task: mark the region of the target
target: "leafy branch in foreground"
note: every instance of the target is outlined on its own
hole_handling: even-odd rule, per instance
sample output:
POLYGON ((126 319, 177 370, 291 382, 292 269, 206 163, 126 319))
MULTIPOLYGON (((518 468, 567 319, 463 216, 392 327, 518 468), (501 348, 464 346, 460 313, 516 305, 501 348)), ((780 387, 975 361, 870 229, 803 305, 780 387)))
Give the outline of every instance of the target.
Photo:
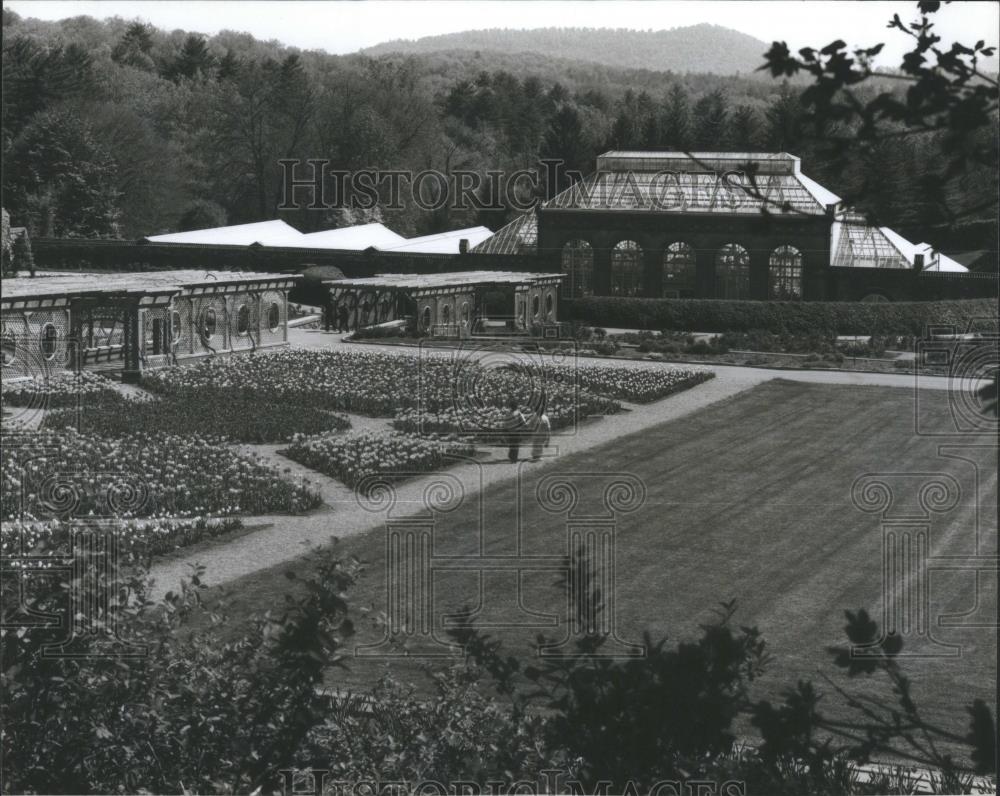
MULTIPOLYGON (((581 638, 574 654, 521 669, 514 658, 504 656, 501 643, 467 624, 450 632, 474 663, 493 678, 499 693, 509 698, 517 711, 526 712, 529 705, 546 716, 545 744, 555 765, 562 765, 588 787, 607 780, 620 789, 630 782, 647 785, 661 780, 732 776, 747 782, 749 792, 827 792, 848 793, 911 792, 914 774, 878 761, 903 759, 924 770, 924 785, 940 793, 971 792, 974 776, 958 764, 950 750, 967 746, 976 775, 996 773, 996 728, 990 709, 979 699, 967 708, 971 721, 968 735, 957 735, 922 717, 898 657, 903 645, 899 636, 888 635, 878 647, 879 629, 864 610, 847 614, 846 636, 852 645, 875 651, 864 657, 854 656, 851 648, 831 648, 835 663, 850 677, 881 675, 887 678, 896 702, 850 693, 827 676, 823 678, 849 710, 849 718, 831 718, 818 710, 822 695, 811 682, 801 681, 784 692, 781 703, 751 700, 750 686, 765 671, 771 657, 757 628, 731 628, 735 603, 722 603, 716 622, 703 625, 700 638, 674 645, 645 636, 646 655, 625 661, 599 657, 608 638, 596 633, 581 638), (748 723, 757 729, 761 742, 754 748, 740 747, 740 730, 748 723), (858 766, 875 763, 875 773, 862 779, 858 766)), ((604 608, 593 579, 582 582, 575 608, 580 619, 592 618, 604 608)), ((569 572, 590 572, 586 560, 578 551, 569 572)), ((551 641, 539 635, 540 648, 551 641)))
MULTIPOLYGON (((906 137, 934 134, 939 152, 926 165, 920 181, 921 192, 938 207, 950 225, 978 217, 982 211, 995 209, 995 194, 981 205, 971 206, 964 199, 964 189, 955 182, 982 171, 982 166, 997 169, 996 126, 1000 91, 996 77, 983 73, 981 61, 994 55, 997 48, 983 40, 968 45, 956 41, 946 46, 935 29, 935 15, 941 10, 942 2, 918 2, 919 19, 907 23, 895 14, 886 26, 912 39, 912 47, 895 70, 876 69, 874 62, 885 44, 851 49, 840 39, 821 47, 803 47, 793 54, 785 42, 775 40, 760 68, 775 77, 812 76, 812 81, 799 98, 803 111, 802 122, 823 146, 832 168, 848 168, 860 149, 879 152, 906 137)), ((867 198, 876 202, 881 188, 875 180, 865 185, 847 200, 851 205, 867 198)))

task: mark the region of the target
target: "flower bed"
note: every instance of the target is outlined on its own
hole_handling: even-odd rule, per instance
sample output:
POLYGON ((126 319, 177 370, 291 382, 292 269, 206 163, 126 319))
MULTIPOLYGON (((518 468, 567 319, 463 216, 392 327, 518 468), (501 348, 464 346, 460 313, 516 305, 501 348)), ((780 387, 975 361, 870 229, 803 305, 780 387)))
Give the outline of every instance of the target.
POLYGON ((581 366, 574 369, 579 384, 586 389, 604 395, 639 403, 648 403, 687 389, 714 377, 714 372, 703 370, 678 369, 666 367, 652 368, 597 366, 581 366))
POLYGON ((13 567, 22 552, 34 551, 48 555, 69 555, 72 551, 73 532, 92 528, 102 533, 113 533, 117 539, 117 552, 123 561, 136 561, 163 554, 240 529, 244 525, 238 517, 201 517, 177 519, 161 518, 117 520, 97 525, 73 521, 17 519, 3 522, 0 538, 0 549, 5 557, 11 557, 13 567))
POLYGON ((418 365, 415 357, 403 357, 374 353, 350 353, 285 349, 245 356, 211 358, 190 366, 168 368, 145 375, 142 383, 153 392, 170 395, 205 389, 238 392, 246 398, 261 403, 288 404, 351 412, 371 416, 391 416, 409 395, 415 395, 418 365))
MULTIPOLYGON (((448 356, 421 357, 378 353, 285 350, 235 358, 215 358, 187 367, 170 368, 147 375, 143 381, 149 390, 168 396, 190 394, 206 390, 227 390, 255 402, 300 405, 381 417, 393 417, 403 410, 418 407, 432 412, 459 407, 471 401, 481 405, 503 407, 513 398, 527 405, 540 387, 532 373, 527 375, 513 368, 483 369, 473 358, 456 363, 448 356)), ((581 414, 605 414, 619 410, 615 402, 585 390, 579 390, 555 371, 546 371, 545 387, 550 403, 575 404, 581 414)))
POLYGON ((306 481, 292 482, 281 477, 273 468, 235 452, 216 438, 154 434, 137 434, 113 440, 68 429, 57 432, 43 432, 21 435, 15 444, 8 444, 3 457, 0 514, 4 519, 28 516, 44 519, 82 517, 185 517, 209 515, 262 514, 310 509, 321 503, 319 495, 306 481))
POLYGON ((107 437, 119 437, 141 432, 185 435, 211 435, 242 443, 285 442, 298 433, 313 434, 346 429, 351 425, 348 417, 310 406, 255 400, 238 391, 206 388, 180 391, 166 396, 161 400, 125 400, 115 403, 101 403, 81 413, 71 410, 60 410, 47 414, 42 427, 54 429, 70 428, 107 437))
POLYGON ((25 406, 36 405, 42 408, 55 408, 76 406, 80 398, 89 403, 97 399, 105 399, 114 400, 121 397, 114 385, 109 379, 94 373, 86 371, 76 373, 60 369, 47 376, 13 381, 3 381, 0 387, 3 403, 12 406, 25 406))
MULTIPOLYGON (((196 402, 201 395, 231 395, 252 405, 271 406, 295 405, 315 409, 348 411, 373 416, 394 416, 396 429, 408 433, 477 433, 503 427, 503 416, 511 399, 530 410, 535 409, 544 392, 550 420, 555 430, 591 415, 607 415, 621 410, 618 400, 650 402, 711 379, 711 372, 676 368, 632 368, 617 366, 532 365, 485 368, 473 357, 456 360, 450 356, 412 356, 380 353, 285 350, 235 358, 207 360, 190 367, 171 368, 148 375, 144 381, 148 388, 176 400, 196 402)), ((283 425, 286 440, 290 431, 314 432, 321 429, 294 429, 290 421, 283 425)))
POLYGON ((341 481, 351 487, 357 486, 365 477, 378 474, 409 474, 435 471, 452 465, 456 456, 472 456, 475 451, 473 444, 455 439, 430 440, 408 433, 377 433, 367 431, 350 435, 297 436, 283 455, 293 460, 341 481))

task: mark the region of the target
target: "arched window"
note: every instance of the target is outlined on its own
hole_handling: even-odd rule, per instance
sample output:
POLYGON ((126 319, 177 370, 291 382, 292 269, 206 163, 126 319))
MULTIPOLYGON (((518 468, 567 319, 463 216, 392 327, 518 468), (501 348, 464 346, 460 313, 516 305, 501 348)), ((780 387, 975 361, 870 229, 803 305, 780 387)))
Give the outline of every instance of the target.
POLYGON ((535 295, 532 300, 532 316, 533 320, 538 320, 540 313, 540 297, 537 295, 535 295))
POLYGON ((566 275, 561 284, 562 295, 567 298, 575 298, 592 295, 593 289, 593 250, 590 244, 584 240, 576 239, 568 242, 562 247, 561 260, 562 272, 566 275))
POLYGON ((441 309, 441 322, 445 325, 450 325, 451 315, 450 305, 444 304, 441 309))
POLYGON ((749 254, 743 246, 731 243, 725 245, 717 252, 715 260, 715 268, 716 298, 736 300, 749 299, 749 254))
POLYGON ((545 304, 545 308, 546 318, 549 320, 553 320, 554 314, 554 298, 552 292, 546 294, 545 304))
POLYGON ((281 322, 281 315, 279 306, 276 302, 272 302, 268 307, 267 318, 268 329, 273 332, 277 330, 281 322))
POLYGON ((430 306, 425 306, 422 312, 421 321, 421 326, 424 331, 429 330, 431 326, 432 320, 431 310, 430 306))
POLYGON ((465 326, 469 325, 471 318, 471 314, 470 305, 467 301, 462 303, 461 312, 461 316, 462 322, 465 326))
POLYGON ((642 261, 642 250, 637 242, 630 240, 624 240, 615 245, 611 253, 611 295, 628 296, 641 296, 643 292, 642 275, 643 266, 642 261))
POLYGON ((696 289, 696 258, 694 249, 689 245, 682 242, 676 242, 669 245, 664 252, 662 272, 662 296, 666 298, 694 298, 696 289))
POLYGON ((41 352, 45 360, 50 360, 56 355, 58 336, 58 332, 55 326, 51 323, 46 323, 43 327, 41 332, 40 345, 41 352))
POLYGON ((237 314, 237 333, 241 335, 245 335, 249 333, 250 321, 250 316, 249 305, 244 304, 239 307, 237 314))
POLYGON ((774 250, 770 256, 769 263, 769 295, 772 300, 798 300, 802 298, 802 256, 800 251, 794 247, 785 245, 774 250))

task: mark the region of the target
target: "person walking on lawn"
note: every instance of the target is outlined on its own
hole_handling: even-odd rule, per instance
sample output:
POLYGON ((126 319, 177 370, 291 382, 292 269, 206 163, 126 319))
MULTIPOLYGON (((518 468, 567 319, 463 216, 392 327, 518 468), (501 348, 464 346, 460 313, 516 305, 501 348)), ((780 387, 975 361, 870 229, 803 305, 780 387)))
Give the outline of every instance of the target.
POLYGON ((541 457, 544 450, 549 444, 551 435, 551 424, 546 412, 547 406, 547 398, 543 395, 537 412, 534 418, 532 440, 532 461, 537 462, 541 457))
POLYGON ((509 431, 508 441, 509 443, 508 458, 511 463, 516 463, 519 458, 519 451, 521 439, 521 434, 526 422, 524 416, 519 409, 518 403, 515 399, 511 399, 508 405, 509 411, 506 421, 506 427, 509 431))

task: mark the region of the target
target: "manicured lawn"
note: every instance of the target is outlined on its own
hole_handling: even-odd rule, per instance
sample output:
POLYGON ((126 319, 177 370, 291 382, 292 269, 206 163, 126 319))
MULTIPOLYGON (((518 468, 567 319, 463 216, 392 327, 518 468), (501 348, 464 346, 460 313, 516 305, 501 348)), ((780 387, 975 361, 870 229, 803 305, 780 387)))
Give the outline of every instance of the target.
MULTIPOLYGON (((860 512, 851 501, 851 485, 862 473, 949 473, 963 488, 958 508, 935 519, 931 537, 932 555, 970 555, 975 551, 974 472, 970 463, 938 456, 938 445, 950 442, 993 444, 989 435, 974 439, 915 435, 912 392, 903 389, 817 385, 775 381, 690 416, 542 467, 527 467, 520 491, 524 554, 557 555, 566 550, 566 518, 541 510, 535 497, 538 479, 556 472, 571 474, 586 502, 596 497, 591 480, 579 474, 632 473, 645 483, 646 499, 639 509, 621 519, 617 550, 617 615, 620 637, 636 642, 647 628, 654 637, 693 637, 720 600, 737 599, 736 622, 760 627, 775 658, 759 687, 761 695, 773 696, 799 679, 812 679, 825 694, 824 708, 834 714, 839 700, 820 676, 824 672, 857 692, 870 687, 867 680, 846 683, 832 664, 826 647, 843 642, 844 610, 864 607, 881 623, 882 539, 878 515, 860 512)), ((995 631, 988 627, 934 627, 936 637, 962 647, 961 658, 907 661, 917 701, 928 716, 963 734, 968 730, 964 705, 978 697, 994 705, 996 676, 995 631)), ((479 548, 479 517, 484 516, 483 549, 488 555, 514 555, 518 497, 514 481, 486 490, 482 515, 476 500, 438 519, 434 540, 434 556, 469 556, 479 548)), ((341 541, 342 553, 368 561, 368 571, 348 597, 353 607, 385 610, 385 533, 377 531, 341 541)), ((266 610, 290 585, 281 573, 294 568, 301 573, 310 566, 307 559, 228 584, 235 611, 266 610)), ((931 618, 970 611, 976 606, 975 577, 971 572, 939 571, 931 579, 931 618)), ((996 555, 996 454, 985 448, 965 454, 980 462, 980 553, 996 555)), ((524 575, 523 604, 531 611, 559 615, 560 627, 544 629, 551 636, 562 635, 566 600, 551 571, 524 575)), ((434 617, 478 601, 478 577, 470 572, 439 572, 434 577, 434 617)), ((516 616, 512 578, 494 572, 485 578, 485 608, 503 621, 516 616)), ((357 687, 386 671, 383 660, 355 659, 348 674, 332 672, 330 681, 357 687)), ((995 621, 996 577, 982 576, 977 620, 995 621)), ((531 640, 540 628, 499 631, 511 653, 532 657, 531 640)), ((946 430, 951 417, 941 401, 921 416, 922 428, 946 430)), ((399 676, 420 680, 419 663, 392 663, 399 676)), ((370 643, 380 636, 361 619, 359 643, 370 643)))

